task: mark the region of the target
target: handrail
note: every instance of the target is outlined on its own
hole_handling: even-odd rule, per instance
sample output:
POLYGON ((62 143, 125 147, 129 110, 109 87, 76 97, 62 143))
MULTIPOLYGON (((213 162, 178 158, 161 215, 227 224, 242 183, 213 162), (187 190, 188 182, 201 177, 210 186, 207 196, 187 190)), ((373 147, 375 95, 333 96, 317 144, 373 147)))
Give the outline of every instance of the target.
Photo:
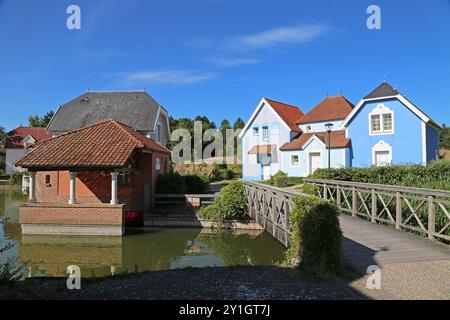
POLYGON ((380 189, 392 191, 405 192, 420 194, 425 195, 437 196, 446 197, 450 197, 450 191, 431 189, 412 187, 396 186, 380 184, 367 183, 355 182, 339 180, 315 179, 311 179, 307 178, 308 179, 304 179, 304 182, 314 184, 314 183, 321 184, 325 183, 327 184, 343 186, 358 187, 370 189, 380 189))

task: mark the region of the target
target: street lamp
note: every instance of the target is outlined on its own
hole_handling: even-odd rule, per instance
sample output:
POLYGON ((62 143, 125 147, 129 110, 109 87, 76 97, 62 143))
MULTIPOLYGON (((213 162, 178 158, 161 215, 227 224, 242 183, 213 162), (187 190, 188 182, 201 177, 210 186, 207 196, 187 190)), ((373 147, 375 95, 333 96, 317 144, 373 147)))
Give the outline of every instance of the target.
POLYGON ((331 169, 331 145, 330 141, 331 137, 331 133, 333 125, 332 123, 326 123, 325 126, 328 133, 328 139, 327 143, 328 147, 328 169, 331 169))

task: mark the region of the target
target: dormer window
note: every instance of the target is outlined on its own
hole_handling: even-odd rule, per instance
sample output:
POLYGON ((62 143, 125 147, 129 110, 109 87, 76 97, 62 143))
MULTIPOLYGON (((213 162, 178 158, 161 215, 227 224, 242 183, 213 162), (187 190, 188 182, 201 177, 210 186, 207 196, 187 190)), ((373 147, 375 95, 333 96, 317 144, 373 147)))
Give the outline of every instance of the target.
POLYGON ((259 134, 259 128, 258 127, 254 127, 253 130, 253 134, 254 136, 258 136, 259 134))
POLYGON ((394 134, 394 118, 393 111, 387 107, 380 103, 369 115, 369 135, 394 134))

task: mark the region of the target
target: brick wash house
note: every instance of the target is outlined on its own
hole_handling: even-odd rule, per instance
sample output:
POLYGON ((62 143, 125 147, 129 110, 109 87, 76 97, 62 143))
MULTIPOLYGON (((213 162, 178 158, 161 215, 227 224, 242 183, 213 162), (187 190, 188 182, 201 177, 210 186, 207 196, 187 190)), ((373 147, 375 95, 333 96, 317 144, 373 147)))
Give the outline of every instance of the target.
POLYGON ((124 235, 124 213, 129 210, 148 211, 150 195, 154 187, 157 175, 167 173, 170 159, 170 151, 165 147, 125 124, 112 120, 106 120, 55 137, 40 143, 31 151, 18 160, 15 165, 28 169, 30 178, 29 203, 20 205, 20 220, 23 234, 124 235))

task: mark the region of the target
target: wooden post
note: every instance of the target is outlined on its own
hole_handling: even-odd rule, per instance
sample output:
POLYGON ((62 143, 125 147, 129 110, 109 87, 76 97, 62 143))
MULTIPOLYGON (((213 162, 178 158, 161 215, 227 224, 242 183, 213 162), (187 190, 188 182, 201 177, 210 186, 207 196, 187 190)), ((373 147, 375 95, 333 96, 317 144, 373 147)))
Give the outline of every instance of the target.
POLYGON ((323 190, 324 188, 323 193, 323 197, 326 201, 328 198, 327 186, 325 182, 323 185, 323 190))
POLYGON ((435 206, 434 197, 432 196, 428 196, 428 239, 433 240, 435 240, 435 236, 434 235, 436 230, 435 229, 435 206))
POLYGON ((272 226, 272 234, 275 238, 276 232, 276 223, 275 219, 276 215, 277 205, 276 197, 274 196, 273 195, 272 201, 273 201, 271 214, 272 226))
POLYGON ((264 191, 262 198, 263 202, 262 209, 262 216, 265 217, 267 211, 267 207, 268 207, 266 196, 264 191))
POLYGON ((341 207, 341 193, 340 186, 338 185, 336 185, 336 202, 338 207, 341 207))
POLYGON ((396 229, 399 230, 401 229, 402 219, 402 203, 401 194, 400 192, 396 192, 396 229))
POLYGON ((357 196, 356 189, 353 185, 352 190, 352 216, 354 217, 356 216, 357 208, 357 196))
POLYGON ((375 189, 371 189, 371 221, 372 223, 376 223, 377 211, 377 200, 376 193, 375 189))
POLYGON ((287 199, 285 199, 285 224, 284 222, 285 228, 285 246, 288 247, 289 247, 289 236, 290 222, 289 217, 290 213, 289 200, 287 199))

